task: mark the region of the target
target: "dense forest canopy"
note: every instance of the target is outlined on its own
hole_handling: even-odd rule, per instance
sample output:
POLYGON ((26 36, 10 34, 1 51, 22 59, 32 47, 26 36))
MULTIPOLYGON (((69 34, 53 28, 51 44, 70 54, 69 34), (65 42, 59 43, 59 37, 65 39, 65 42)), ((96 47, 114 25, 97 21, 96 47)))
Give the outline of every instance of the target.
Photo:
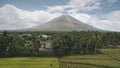
POLYGON ((117 48, 117 46, 120 46, 120 33, 118 32, 98 32, 88 31, 84 31, 76 32, 78 31, 68 32, 36 32, 9 32, 3 31, 5 32, 0 32, 0 57, 4 57, 21 56, 53 56, 60 57, 65 55, 88 54, 95 54, 99 52, 99 49, 103 48, 107 48, 109 47, 113 48, 117 48), (47 46, 46 42, 50 42, 51 43, 51 47, 45 48, 45 43, 47 46), (42 50, 39 48, 43 47, 43 49, 42 50), (48 37, 50 38, 45 38, 45 36, 48 37), (44 38, 43 36, 44 34, 44 38))

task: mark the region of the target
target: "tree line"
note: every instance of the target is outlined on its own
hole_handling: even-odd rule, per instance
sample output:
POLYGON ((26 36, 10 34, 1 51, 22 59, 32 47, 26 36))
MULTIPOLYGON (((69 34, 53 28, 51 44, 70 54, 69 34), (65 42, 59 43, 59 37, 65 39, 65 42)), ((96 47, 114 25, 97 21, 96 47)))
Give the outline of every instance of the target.
POLYGON ((108 45, 112 45, 117 46, 115 45, 120 45, 120 33, 118 32, 100 32, 88 31, 84 31, 76 32, 78 31, 66 32, 7 32, 5 31, 0 34, 0 57, 5 57, 22 56, 52 56, 59 57, 67 55, 73 55, 90 54, 95 54, 99 52, 99 49, 103 48, 108 45), (42 43, 45 40, 41 37, 36 37, 40 35, 43 34, 50 35, 51 37, 52 42, 51 49, 47 49, 42 51, 38 49, 41 47, 42 43), (30 36, 26 36, 20 37, 18 36, 24 33, 32 35, 30 36), (25 45, 26 42, 30 43, 28 44, 30 45, 25 45))

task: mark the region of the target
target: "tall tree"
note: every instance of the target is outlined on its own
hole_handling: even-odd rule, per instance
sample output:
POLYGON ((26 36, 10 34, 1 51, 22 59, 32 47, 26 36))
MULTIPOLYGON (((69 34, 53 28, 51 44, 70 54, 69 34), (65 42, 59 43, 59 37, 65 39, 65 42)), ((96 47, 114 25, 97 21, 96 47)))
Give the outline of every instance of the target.
POLYGON ((0 40, 0 56, 3 57, 8 56, 10 52, 10 48, 12 43, 12 38, 8 35, 6 31, 5 32, 4 31, 0 40))
POLYGON ((101 39, 101 38, 98 32, 96 32, 93 37, 93 38, 95 42, 94 53, 96 54, 98 44, 101 39))

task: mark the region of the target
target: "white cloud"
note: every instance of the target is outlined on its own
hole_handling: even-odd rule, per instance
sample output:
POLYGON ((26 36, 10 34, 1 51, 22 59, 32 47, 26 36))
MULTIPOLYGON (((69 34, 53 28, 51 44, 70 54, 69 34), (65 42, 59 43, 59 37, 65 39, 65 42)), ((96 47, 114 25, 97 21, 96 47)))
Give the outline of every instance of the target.
POLYGON ((102 14, 100 17, 102 24, 107 24, 102 26, 104 27, 102 28, 105 28, 109 30, 120 31, 120 10, 116 10, 118 11, 113 11, 109 13, 105 14, 102 14))
POLYGON ((45 6, 48 7, 47 11, 50 12, 59 11, 63 11, 64 10, 64 6, 51 6, 53 7, 49 6, 45 6))
MULTIPOLYGON (((68 9, 67 12, 67 14, 69 14, 79 20, 84 22, 85 23, 89 24, 98 28, 107 30, 120 31, 120 10, 116 11, 113 11, 109 13, 105 14, 97 15, 98 16, 93 15, 89 15, 84 13, 78 13, 78 11, 89 11, 98 10, 102 8, 101 5, 102 5, 102 1, 105 1, 103 0, 70 0, 70 2, 68 4, 60 6, 55 6, 49 7, 53 9, 51 9, 47 8, 52 11, 57 10, 63 11, 67 9, 68 9)), ((107 0, 110 6, 118 1, 119 0, 107 0)))
MULTIPOLYGON (((57 5, 53 6, 47 6, 48 9, 46 10, 49 12, 54 12, 59 11, 64 13, 66 11, 68 13, 77 13, 79 11, 88 11, 101 10, 102 8, 101 4, 102 6, 102 1, 103 1, 105 0, 70 0, 70 2, 64 5, 59 5, 55 6, 57 5)), ((106 0, 109 4, 109 6, 111 6, 119 0, 106 0)))
POLYGON ((118 31, 120 31, 120 10, 116 11, 113 11, 109 13, 106 14, 102 14, 98 16, 97 14, 97 16, 93 15, 83 14, 85 13, 70 14, 70 15, 79 20, 83 22, 98 28, 105 30, 118 31))
POLYGON ((76 6, 74 7, 75 9, 78 8, 80 10, 89 11, 97 9, 100 9, 101 1, 99 0, 71 0, 68 4, 68 5, 72 6, 76 6))
MULTIPOLYGON (((56 17, 61 15, 63 13, 55 12, 56 13, 51 13, 48 11, 41 10, 29 11, 20 9, 15 7, 16 6, 11 5, 7 4, 9 5, 6 5, 0 8, 0 30, 7 30, 23 28, 27 28, 40 24, 44 23, 56 17)), ((68 14, 79 20, 83 22, 91 25, 98 28, 107 30, 120 31, 120 10, 116 11, 112 11, 112 12, 106 14, 96 15, 91 15, 84 13, 77 13, 78 9, 72 9, 70 10, 69 10, 68 14)), ((68 6, 63 6, 66 7, 68 6)))
POLYGON ((13 29, 25 28, 28 28, 36 25, 41 24, 47 21, 56 17, 57 16, 61 15, 61 13, 56 13, 58 12, 54 13, 50 13, 42 10, 36 10, 31 12, 29 11, 20 9, 15 7, 15 6, 8 4, 0 8, 0 30, 4 30, 2 29, 6 30, 13 29))
POLYGON ((100 4, 101 6, 101 0, 70 0, 70 2, 65 5, 57 6, 46 6, 48 7, 47 11, 52 12, 57 11, 64 12, 64 10, 68 12, 69 13, 75 13, 81 10, 84 11, 90 11, 94 10, 98 9, 96 10, 101 9, 100 4))

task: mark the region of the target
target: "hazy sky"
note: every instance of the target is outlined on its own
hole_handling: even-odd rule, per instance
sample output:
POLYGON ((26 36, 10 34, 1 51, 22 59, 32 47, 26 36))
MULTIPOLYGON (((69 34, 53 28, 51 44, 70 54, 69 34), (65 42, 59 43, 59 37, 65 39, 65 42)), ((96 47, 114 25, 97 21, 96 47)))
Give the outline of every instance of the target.
POLYGON ((14 29, 27 28, 35 26, 39 24, 45 23, 46 22, 50 20, 63 14, 67 14, 72 16, 77 19, 83 22, 91 25, 98 28, 107 30, 118 31, 120 32, 120 0, 0 0, 0 30, 10 30, 14 29))

